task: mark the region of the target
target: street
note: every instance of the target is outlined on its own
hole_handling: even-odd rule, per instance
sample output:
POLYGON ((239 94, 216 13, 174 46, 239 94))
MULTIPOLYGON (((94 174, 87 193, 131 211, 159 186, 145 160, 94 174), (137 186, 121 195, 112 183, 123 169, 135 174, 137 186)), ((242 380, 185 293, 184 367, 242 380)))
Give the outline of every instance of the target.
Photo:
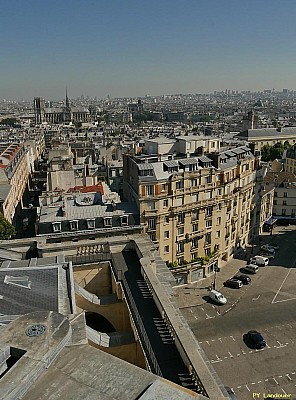
MULTIPOLYGON (((276 241, 280 248, 277 252, 275 259, 266 267, 260 267, 258 273, 250 276, 252 280, 251 285, 245 285, 240 289, 223 288, 223 282, 218 281, 217 289, 227 297, 227 304, 221 306, 209 303, 206 296, 198 296, 199 287, 192 287, 191 292, 196 294, 196 298, 200 298, 196 305, 192 304, 192 296, 189 286, 183 289, 182 304, 180 308, 210 361, 225 386, 233 388, 239 400, 251 400, 253 392, 260 393, 274 393, 291 394, 291 399, 296 398, 296 344, 295 340, 296 318, 296 231, 289 229, 278 234, 276 241), (263 350, 253 350, 244 341, 242 336, 250 330, 256 330, 262 333, 267 344, 263 350), (188 306, 183 305, 186 293, 191 302, 188 306)), ((229 278, 234 275, 234 262, 229 273, 229 278)))

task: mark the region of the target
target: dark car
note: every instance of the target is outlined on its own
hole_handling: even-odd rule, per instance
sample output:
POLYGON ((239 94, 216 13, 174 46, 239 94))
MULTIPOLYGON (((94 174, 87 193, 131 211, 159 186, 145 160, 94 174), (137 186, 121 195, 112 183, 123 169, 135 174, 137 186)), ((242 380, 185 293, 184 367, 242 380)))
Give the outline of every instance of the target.
POLYGON ((237 288, 235 289, 241 288, 243 284, 242 283, 240 280, 232 279, 230 279, 226 281, 223 284, 224 286, 232 288, 237 288))
POLYGON ((244 284, 242 285, 247 285, 247 284, 251 283, 251 278, 249 276, 245 275, 237 275, 232 278, 232 279, 241 281, 244 284))
POLYGON ((265 347, 266 345, 266 343, 262 335, 258 331, 254 330, 247 332, 247 337, 252 343, 256 349, 261 349, 265 347))

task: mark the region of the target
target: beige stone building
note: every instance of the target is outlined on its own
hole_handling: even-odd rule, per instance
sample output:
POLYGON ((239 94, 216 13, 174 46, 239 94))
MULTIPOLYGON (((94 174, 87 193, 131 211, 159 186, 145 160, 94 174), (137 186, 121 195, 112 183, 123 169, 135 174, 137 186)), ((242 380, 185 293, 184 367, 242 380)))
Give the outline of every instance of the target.
POLYGON ((287 150, 286 154, 285 165, 285 171, 292 173, 296 175, 296 147, 295 145, 293 146, 287 150))
POLYGON ((15 214, 16 207, 21 201, 28 182, 29 174, 27 151, 24 145, 19 143, 0 143, 0 193, 1 211, 6 219, 10 222, 12 222, 15 214))
MULTIPOLYGON (((194 263, 199 257, 216 254, 219 258, 227 259, 247 244, 249 239, 250 223, 250 214, 252 207, 253 191, 255 183, 255 159, 249 148, 244 145, 233 149, 201 155, 186 156, 160 155, 124 156, 124 199, 137 203, 144 229, 156 245, 162 258, 168 263, 177 262, 180 266, 189 263, 194 263)), ((202 269, 198 274, 203 275, 212 272, 212 266, 208 266, 208 270, 202 269)))
POLYGON ((267 128, 253 129, 249 129, 237 135, 240 139, 245 140, 249 143, 253 145, 255 151, 260 151, 263 146, 268 144, 268 145, 272 146, 278 143, 282 143, 289 142, 292 146, 296 141, 296 127, 280 127, 278 128, 267 128))

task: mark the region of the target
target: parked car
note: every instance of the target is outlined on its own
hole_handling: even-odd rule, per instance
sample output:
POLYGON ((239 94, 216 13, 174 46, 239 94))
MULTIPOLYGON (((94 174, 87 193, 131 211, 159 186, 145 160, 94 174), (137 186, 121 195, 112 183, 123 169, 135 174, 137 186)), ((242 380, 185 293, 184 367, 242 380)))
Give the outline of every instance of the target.
POLYGON ((222 284, 226 287, 228 287, 238 289, 242 287, 243 285, 242 281, 235 279, 229 279, 222 284))
POLYGON ((250 283, 251 283, 251 278, 249 276, 245 275, 237 275, 235 276, 231 279, 235 279, 240 281, 244 284, 242 285, 246 285, 250 283))
POLYGON ((258 331, 254 330, 247 332, 247 337, 252 343, 256 349, 261 349, 265 347, 266 345, 266 343, 262 335, 258 331))
POLYGON ((244 267, 240 269, 240 272, 245 273, 256 274, 258 270, 258 266, 253 264, 249 264, 244 267))
POLYGON ((261 245, 261 250, 262 250, 268 253, 275 254, 275 249, 269 245, 267 244, 262 246, 261 245))
POLYGON ((266 257, 257 255, 257 256, 252 257, 250 261, 251 264, 255 264, 259 266, 267 266, 269 262, 269 259, 266 257))
POLYGON ((269 246, 275 249, 275 250, 279 250, 280 246, 279 248, 279 245, 270 243, 269 246))
POLYGON ((272 253, 274 254, 261 250, 259 254, 261 256, 265 258, 268 258, 270 260, 274 260, 275 258, 275 253, 272 253))
POLYGON ((219 304, 226 304, 227 302, 227 300, 225 296, 219 292, 213 289, 209 293, 209 298, 219 304))

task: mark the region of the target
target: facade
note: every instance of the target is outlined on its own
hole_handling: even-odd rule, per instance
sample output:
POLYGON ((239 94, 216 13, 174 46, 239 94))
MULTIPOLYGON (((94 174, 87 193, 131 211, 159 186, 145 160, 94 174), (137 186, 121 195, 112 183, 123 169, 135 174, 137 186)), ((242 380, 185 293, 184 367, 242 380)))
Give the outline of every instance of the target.
POLYGON ((292 173, 296 175, 296 145, 293 145, 291 148, 287 149, 285 163, 285 171, 292 173))
POLYGON ((177 261, 178 265, 193 262, 199 257, 208 255, 218 254, 222 258, 227 259, 247 244, 249 239, 250 223, 250 218, 255 180, 255 160, 249 148, 245 146, 201 156, 173 158, 159 161, 157 156, 142 156, 134 157, 126 155, 124 159, 124 199, 137 204, 144 229, 156 245, 162 258, 168 263, 177 261))
POLYGON ((253 129, 249 129, 237 135, 241 139, 245 140, 254 145, 254 151, 260 151, 263 146, 268 144, 272 146, 278 143, 282 143, 289 142, 292 146, 296 141, 296 127, 281 127, 277 128, 269 128, 253 129))
POLYGON ((45 107, 45 102, 44 98, 38 97, 34 97, 34 104, 35 124, 41 124, 45 122, 53 124, 58 124, 74 122, 89 122, 91 119, 91 115, 90 110, 82 106, 71 106, 66 91, 66 96, 65 105, 61 107, 45 107))
POLYGON ((19 143, 0 143, 0 173, 1 211, 6 219, 10 222, 13 222, 17 206, 21 201, 27 185, 29 177, 29 169, 27 155, 27 151, 24 145, 19 143))
POLYGON ((273 213, 273 217, 282 220, 293 220, 296 216, 296 176, 290 172, 282 172, 276 173, 272 172, 268 172, 264 181, 265 188, 274 187, 273 213))

